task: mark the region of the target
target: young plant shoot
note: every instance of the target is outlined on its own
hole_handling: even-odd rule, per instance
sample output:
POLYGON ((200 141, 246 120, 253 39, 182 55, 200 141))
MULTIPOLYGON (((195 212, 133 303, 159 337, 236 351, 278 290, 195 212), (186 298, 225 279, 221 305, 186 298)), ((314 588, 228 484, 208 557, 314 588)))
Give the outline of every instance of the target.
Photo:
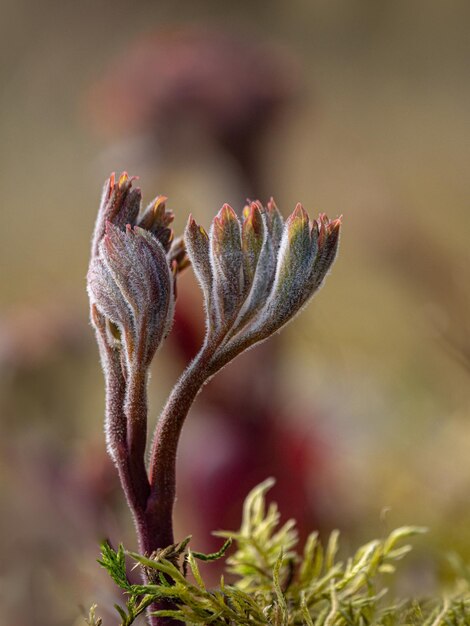
MULTIPOLYGON (((134 178, 124 173, 116 180, 113 174, 105 184, 94 233, 88 279, 92 323, 95 329, 106 385, 105 431, 108 451, 116 466, 135 524, 141 556, 150 560, 163 550, 175 548, 172 517, 176 491, 175 469, 178 443, 185 419, 197 394, 208 380, 243 351, 265 340, 295 317, 320 287, 334 261, 338 247, 341 219, 330 220, 324 213, 313 221, 299 203, 285 222, 272 199, 265 207, 258 201, 248 203, 240 219, 230 205, 224 205, 214 219, 208 233, 189 216, 183 239, 174 239, 171 227, 173 214, 166 209, 166 198, 159 196, 141 211, 141 191, 133 186, 134 178), (177 276, 189 263, 192 267, 203 291, 206 314, 206 336, 200 350, 174 387, 158 420, 151 442, 149 463, 146 465, 147 427, 147 387, 150 365, 157 350, 170 331, 173 320, 177 276)), ((161 614, 149 616, 152 624, 163 624, 166 617, 161 614)), ((163 572, 163 581, 172 580, 172 575, 163 572)), ((148 568, 146 582, 154 581, 148 568)))
MULTIPOLYGON (((460 563, 457 582, 444 598, 391 600, 384 582, 411 547, 401 543, 424 529, 412 527, 399 528, 384 539, 369 542, 344 561, 337 560, 338 534, 335 530, 324 548, 315 532, 309 536, 302 551, 297 551, 297 533, 293 519, 280 526, 280 515, 275 503, 266 508, 265 496, 273 481, 269 479, 247 495, 240 530, 217 533, 226 539, 219 551, 208 555, 189 549, 190 537, 175 542, 172 517, 176 490, 175 469, 178 443, 183 425, 194 399, 206 382, 239 354, 277 332, 301 310, 320 287, 337 254, 341 219, 330 220, 323 214, 313 221, 299 204, 285 222, 272 199, 265 207, 258 201, 247 204, 240 219, 231 207, 225 204, 214 219, 208 233, 190 215, 183 238, 174 240, 171 224, 174 218, 160 195, 141 211, 141 191, 133 187, 133 178, 124 173, 116 180, 113 175, 106 181, 94 233, 88 279, 92 323, 95 329, 106 383, 105 429, 108 451, 115 464, 134 520, 140 552, 135 553, 103 543, 100 563, 127 597, 123 606, 116 604, 121 626, 128 626, 143 618, 152 626, 167 626, 176 624, 226 626, 386 626, 415 624, 425 626, 462 626, 470 624, 470 568, 460 563), (149 460, 146 464, 147 434, 147 385, 152 358, 172 327, 178 273, 191 264, 203 292, 206 316, 206 332, 203 344, 172 390, 157 423, 149 448, 149 460), (235 549, 225 561, 231 578, 229 584, 222 577, 216 589, 208 589, 196 562, 222 558, 232 543, 235 549), (142 573, 142 584, 136 584, 128 578, 127 562, 133 561, 142 573)), ((86 622, 90 626, 103 625, 92 606, 86 622)))

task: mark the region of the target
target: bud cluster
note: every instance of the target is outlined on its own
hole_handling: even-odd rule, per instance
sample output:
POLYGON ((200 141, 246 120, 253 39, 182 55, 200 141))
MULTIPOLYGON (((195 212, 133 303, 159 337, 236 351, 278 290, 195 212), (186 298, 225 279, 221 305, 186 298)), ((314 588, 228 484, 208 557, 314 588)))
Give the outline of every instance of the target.
POLYGON ((224 205, 213 221, 209 234, 190 217, 185 232, 187 252, 204 294, 209 338, 216 337, 219 344, 213 360, 215 364, 227 361, 251 345, 265 339, 278 330, 296 315, 320 287, 334 260, 337 251, 341 219, 330 220, 322 213, 317 220, 311 220, 300 203, 285 222, 272 199, 265 208, 258 202, 252 202, 245 207, 240 220, 230 205, 224 205))
POLYGON ((107 322, 106 341, 114 348, 122 349, 126 368, 130 370, 133 366, 148 367, 158 347, 171 328, 174 304, 173 287, 174 279, 167 255, 173 238, 173 233, 169 226, 173 219, 173 214, 165 209, 165 197, 158 197, 140 214, 141 195, 140 190, 132 187, 132 178, 123 173, 117 183, 112 175, 105 184, 92 246, 92 255, 88 275, 88 288, 91 304, 107 322))

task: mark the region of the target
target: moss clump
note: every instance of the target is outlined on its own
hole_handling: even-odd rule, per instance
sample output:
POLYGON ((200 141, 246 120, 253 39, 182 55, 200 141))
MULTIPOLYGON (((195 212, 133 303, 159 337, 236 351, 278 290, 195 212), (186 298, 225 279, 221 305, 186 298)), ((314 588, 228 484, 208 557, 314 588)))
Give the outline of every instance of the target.
MULTIPOLYGON (((190 625, 197 624, 267 626, 305 625, 310 626, 390 626, 394 625, 455 626, 470 626, 470 591, 467 583, 461 583, 456 591, 445 599, 391 599, 386 586, 387 578, 395 573, 396 564, 411 550, 411 546, 402 543, 425 529, 414 527, 403 527, 394 531, 384 540, 374 540, 359 548, 354 555, 345 561, 337 561, 339 533, 334 530, 324 548, 315 532, 310 535, 301 554, 296 551, 297 535, 293 519, 280 527, 280 515, 276 504, 266 506, 265 495, 274 482, 268 479, 249 494, 245 502, 242 524, 238 532, 218 532, 227 540, 218 553, 207 555, 189 549, 189 538, 147 557, 134 553, 126 553, 121 545, 116 552, 106 543, 102 548, 101 565, 105 567, 115 582, 129 596, 125 606, 115 606, 122 620, 120 626, 129 626, 154 603, 163 599, 170 599, 175 609, 156 612, 162 617, 166 616, 190 625), (237 548, 226 560, 227 570, 235 581, 227 585, 222 577, 218 589, 207 589, 196 561, 223 558, 231 543, 237 548), (126 574, 126 555, 144 569, 150 583, 141 585, 130 584, 126 574)), ((94 606, 87 621, 90 626, 100 626, 101 620, 96 618, 94 606)))

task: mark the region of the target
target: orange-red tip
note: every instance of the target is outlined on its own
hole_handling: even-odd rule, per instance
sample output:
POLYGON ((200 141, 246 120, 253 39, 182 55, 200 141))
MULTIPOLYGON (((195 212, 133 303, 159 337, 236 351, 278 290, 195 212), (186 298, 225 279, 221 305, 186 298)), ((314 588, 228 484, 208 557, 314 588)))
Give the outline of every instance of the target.
POLYGON ((330 225, 330 229, 333 230, 337 230, 341 227, 342 223, 343 215, 340 215, 339 217, 331 221, 330 225))
POLYGON ((157 196, 154 203, 154 207, 155 209, 163 205, 165 205, 169 198, 163 195, 158 195, 160 196, 157 196))
POLYGON ((223 221, 225 220, 238 219, 234 210, 229 204, 225 203, 220 210, 217 216, 218 219, 223 221))
MULTIPOLYGON (((118 187, 121 188, 127 184, 131 184, 134 180, 138 180, 140 178, 137 176, 129 176, 129 174, 125 171, 123 171, 119 177, 118 182, 118 187)), ((115 183, 115 175, 113 172, 112 177, 112 187, 114 187, 115 183)))
POLYGON ((308 215, 303 206, 301 203, 297 203, 295 208, 292 214, 291 215, 292 219, 296 220, 297 219, 307 219, 308 221, 308 215))
POLYGON ((115 184, 115 172, 112 172, 109 177, 107 183, 106 197, 109 199, 113 191, 115 184))

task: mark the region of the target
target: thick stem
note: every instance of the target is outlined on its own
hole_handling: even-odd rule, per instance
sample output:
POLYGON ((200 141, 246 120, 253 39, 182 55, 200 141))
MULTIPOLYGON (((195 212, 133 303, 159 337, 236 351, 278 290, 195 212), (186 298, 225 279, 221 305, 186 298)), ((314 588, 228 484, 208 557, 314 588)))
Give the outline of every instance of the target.
MULTIPOLYGON (((96 307, 92 306, 91 317, 95 326, 105 380, 106 390, 105 427, 108 452, 116 465, 122 487, 134 521, 141 551, 147 543, 146 539, 147 535, 145 519, 145 507, 149 489, 148 479, 145 472, 145 481, 140 484, 136 479, 136 471, 131 466, 128 439, 128 421, 124 407, 128 408, 133 416, 138 406, 142 411, 142 401, 146 403, 145 392, 146 394, 145 376, 143 381, 134 380, 126 396, 126 380, 124 376, 119 351, 110 346, 108 340, 105 320, 96 307)), ((144 452, 142 452, 142 466, 144 462, 144 452)))
POLYGON ((125 410, 127 425, 127 445, 129 470, 133 486, 133 490, 138 501, 140 508, 145 511, 150 489, 145 463, 145 453, 147 434, 147 372, 135 366, 130 373, 127 382, 127 390, 125 402, 125 410))
MULTIPOLYGON (((178 442, 184 421, 195 398, 208 378, 207 373, 208 364, 212 351, 205 346, 183 374, 171 394, 157 424, 152 445, 149 474, 150 478, 150 493, 145 514, 146 538, 145 552, 149 554, 174 543, 173 524, 173 509, 176 492, 175 488, 176 480, 176 459, 178 442)), ((150 626, 174 626, 180 623, 168 618, 163 618, 152 615, 148 615, 150 626)), ((171 603, 162 602, 151 606, 152 610, 172 608, 171 603)))
POLYGON ((150 494, 147 504, 146 514, 149 525, 156 526, 151 548, 155 549, 165 547, 174 542, 172 519, 175 496, 177 448, 181 432, 185 419, 194 400, 202 387, 209 377, 208 373, 209 363, 216 346, 214 342, 207 342, 193 361, 185 371, 174 388, 160 417, 157 424, 152 445, 149 470, 150 482, 150 494))
MULTIPOLYGON (((102 355, 106 379, 106 426, 109 450, 117 468, 121 484, 134 520, 140 553, 149 555, 153 550, 154 540, 158 533, 157 519, 146 516, 146 506, 149 490, 149 484, 144 462, 147 408, 146 391, 146 376, 138 375, 130 380, 126 397, 126 383, 122 374, 119 355, 105 344, 101 344, 104 351, 102 355)), ((149 626, 175 626, 175 621, 159 617, 148 614, 149 626)), ((151 610, 174 608, 168 603, 162 602, 152 605, 151 610)), ((159 537, 165 546, 172 542, 165 537, 159 537)), ((149 582, 144 576, 144 582, 149 582)))
MULTIPOLYGON (((223 337, 223 332, 218 335, 208 336, 199 353, 183 373, 173 390, 157 423, 152 443, 149 472, 150 484, 150 493, 145 514, 147 536, 146 552, 150 554, 157 549, 164 548, 174 543, 173 522, 173 510, 176 493, 176 465, 177 449, 182 428, 187 415, 197 395, 203 386, 213 375, 209 372, 210 362, 223 337)), ((171 619, 148 615, 150 626, 176 626, 180 623, 171 619)), ((153 610, 173 608, 170 601, 155 604, 150 608, 153 610)))
MULTIPOLYGON (((134 520, 140 549, 142 550, 145 543, 145 522, 144 515, 146 499, 143 499, 143 489, 138 485, 132 472, 127 437, 126 415, 124 410, 125 398, 125 383, 118 354, 108 347, 106 351, 107 360, 105 369, 106 385, 106 430, 108 445, 108 451, 116 465, 123 490, 134 520)), ((148 494, 148 480, 146 475, 145 479, 148 494)))
MULTIPOLYGON (((141 554, 150 554, 159 547, 165 547, 173 542, 172 536, 161 532, 158 509, 154 515, 147 515, 146 506, 150 488, 144 462, 147 424, 147 373, 137 369, 126 380, 123 373, 119 352, 111 347, 107 340, 104 320, 96 309, 92 308, 92 318, 95 324, 106 386, 106 417, 105 421, 108 451, 117 468, 122 488, 133 517, 141 554)), ((148 614, 148 621, 151 626, 175 626, 176 622, 168 618, 161 618, 148 614)), ((159 602, 150 607, 151 611, 173 608, 170 602, 159 602)))

